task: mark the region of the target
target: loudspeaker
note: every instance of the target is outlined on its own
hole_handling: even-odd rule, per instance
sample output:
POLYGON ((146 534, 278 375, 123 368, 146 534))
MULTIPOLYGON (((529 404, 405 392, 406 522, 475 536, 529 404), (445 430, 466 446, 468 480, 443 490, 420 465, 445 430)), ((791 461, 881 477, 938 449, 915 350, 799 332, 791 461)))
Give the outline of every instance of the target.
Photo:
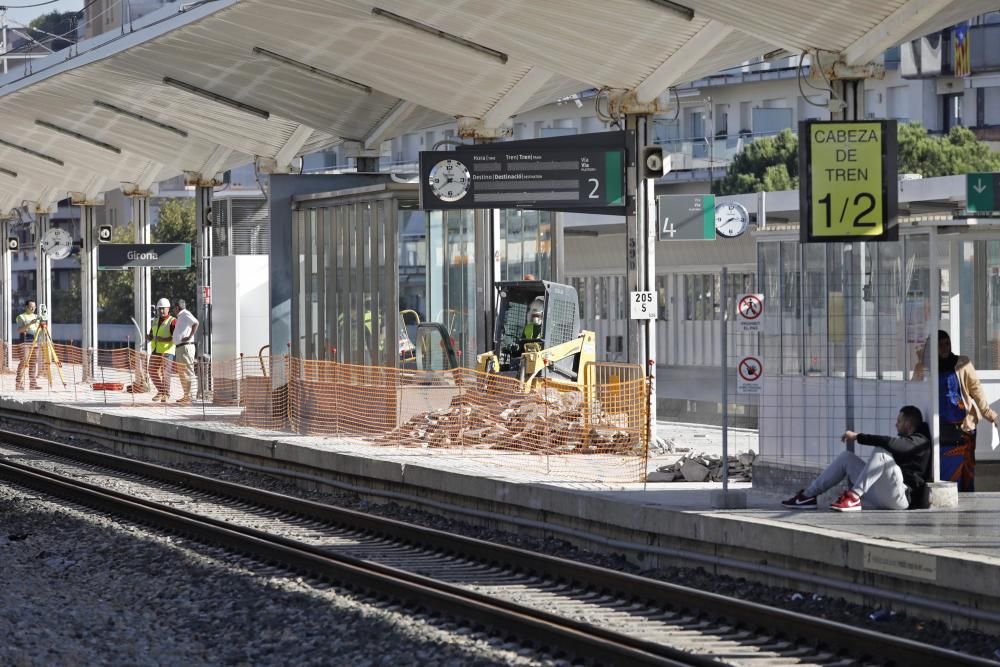
POLYGON ((112 225, 100 225, 98 232, 98 241, 102 243, 110 242, 112 238, 112 225))
POLYGON ((640 167, 640 174, 642 178, 657 178, 665 175, 665 162, 663 149, 659 146, 646 146, 642 148, 640 167))

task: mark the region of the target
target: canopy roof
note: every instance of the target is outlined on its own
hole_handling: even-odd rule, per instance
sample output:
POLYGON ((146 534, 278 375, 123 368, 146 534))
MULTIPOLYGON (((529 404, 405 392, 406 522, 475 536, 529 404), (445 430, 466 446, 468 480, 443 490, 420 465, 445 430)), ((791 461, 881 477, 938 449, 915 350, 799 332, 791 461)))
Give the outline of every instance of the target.
POLYGON ((95 195, 126 182, 140 189, 184 171, 208 176, 262 156, 285 166, 295 156, 351 140, 375 150, 385 138, 457 117, 477 118, 492 128, 511 116, 589 87, 633 90, 641 100, 653 100, 670 86, 715 72, 780 48, 795 53, 817 49, 843 54, 849 64, 865 64, 890 46, 1000 6, 999 0, 678 0, 208 0, 171 5, 135 23, 131 32, 100 35, 31 65, 33 73, 13 72, 0 80, 0 212, 27 200, 46 205, 74 191, 95 195))

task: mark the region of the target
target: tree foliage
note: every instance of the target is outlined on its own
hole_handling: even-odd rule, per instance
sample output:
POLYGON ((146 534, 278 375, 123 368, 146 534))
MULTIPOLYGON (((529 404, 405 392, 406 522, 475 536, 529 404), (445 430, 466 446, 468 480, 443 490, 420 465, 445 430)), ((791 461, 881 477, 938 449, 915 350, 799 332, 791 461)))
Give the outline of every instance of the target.
MULTIPOLYGON (((152 230, 152 241, 159 243, 179 243, 184 242, 194 244, 197 231, 196 220, 196 207, 193 199, 172 199, 163 203, 160 208, 158 222, 152 230)), ((173 303, 178 299, 184 299, 191 309, 196 303, 196 270, 195 263, 197 259, 192 251, 192 266, 185 270, 171 270, 161 269, 152 271, 152 297, 154 301, 165 296, 173 303)))
MULTIPOLYGON (((99 272, 98 285, 99 323, 128 324, 133 315, 134 291, 134 272, 130 270, 120 271, 107 270, 99 272)), ((158 220, 151 230, 152 241, 158 243, 194 243, 196 231, 194 201, 189 199, 175 199, 165 201, 160 208, 158 220)), ((183 270, 155 269, 151 270, 151 297, 154 302, 163 297, 170 299, 171 303, 183 298, 191 309, 196 302, 196 280, 195 265, 188 269, 183 270)), ((114 228, 112 243, 134 243, 135 226, 131 225, 114 228)))
POLYGON ((29 32, 31 38, 43 44, 48 48, 54 51, 62 50, 75 42, 75 36, 78 12, 66 12, 52 11, 52 12, 38 16, 29 23, 29 27, 36 29, 29 32))
MULTIPOLYGON (((947 135, 933 136, 919 124, 900 124, 898 132, 898 169, 900 173, 916 173, 926 177, 962 174, 978 171, 1000 171, 1000 153, 992 151, 988 145, 979 141, 969 129, 955 126, 947 135)), ((725 177, 715 185, 714 193, 724 195, 794 189, 799 186, 798 162, 798 138, 788 129, 777 135, 756 140, 735 156, 727 169, 725 177)))
MULTIPOLYGON (((133 287, 134 283, 134 272, 130 270, 100 270, 98 274, 98 323, 119 324, 128 324, 134 313, 133 307, 134 299, 133 287)), ((127 226, 114 228, 111 241, 115 243, 133 243, 135 237, 134 226, 131 224, 127 226)))

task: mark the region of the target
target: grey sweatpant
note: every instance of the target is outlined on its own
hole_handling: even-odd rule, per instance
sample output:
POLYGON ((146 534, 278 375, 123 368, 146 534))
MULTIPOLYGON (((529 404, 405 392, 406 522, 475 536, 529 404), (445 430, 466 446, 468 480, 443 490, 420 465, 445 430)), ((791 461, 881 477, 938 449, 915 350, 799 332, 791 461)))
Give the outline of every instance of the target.
POLYGON ((855 453, 846 450, 839 455, 803 493, 808 496, 816 496, 830 489, 839 483, 846 477, 851 485, 851 490, 862 498, 863 506, 875 509, 889 509, 896 510, 907 509, 908 505, 902 471, 888 452, 882 449, 875 449, 867 462, 855 453))

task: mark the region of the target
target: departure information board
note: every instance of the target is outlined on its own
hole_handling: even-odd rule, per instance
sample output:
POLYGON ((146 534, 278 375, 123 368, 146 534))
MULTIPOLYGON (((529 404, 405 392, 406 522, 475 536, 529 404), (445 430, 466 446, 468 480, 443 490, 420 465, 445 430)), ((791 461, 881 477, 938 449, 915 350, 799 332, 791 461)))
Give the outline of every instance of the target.
POLYGON ((624 150, 595 147, 568 148, 564 146, 544 148, 518 146, 524 142, 511 142, 465 147, 457 151, 420 152, 421 208, 426 210, 451 209, 519 208, 553 210, 608 209, 624 207, 624 150))

